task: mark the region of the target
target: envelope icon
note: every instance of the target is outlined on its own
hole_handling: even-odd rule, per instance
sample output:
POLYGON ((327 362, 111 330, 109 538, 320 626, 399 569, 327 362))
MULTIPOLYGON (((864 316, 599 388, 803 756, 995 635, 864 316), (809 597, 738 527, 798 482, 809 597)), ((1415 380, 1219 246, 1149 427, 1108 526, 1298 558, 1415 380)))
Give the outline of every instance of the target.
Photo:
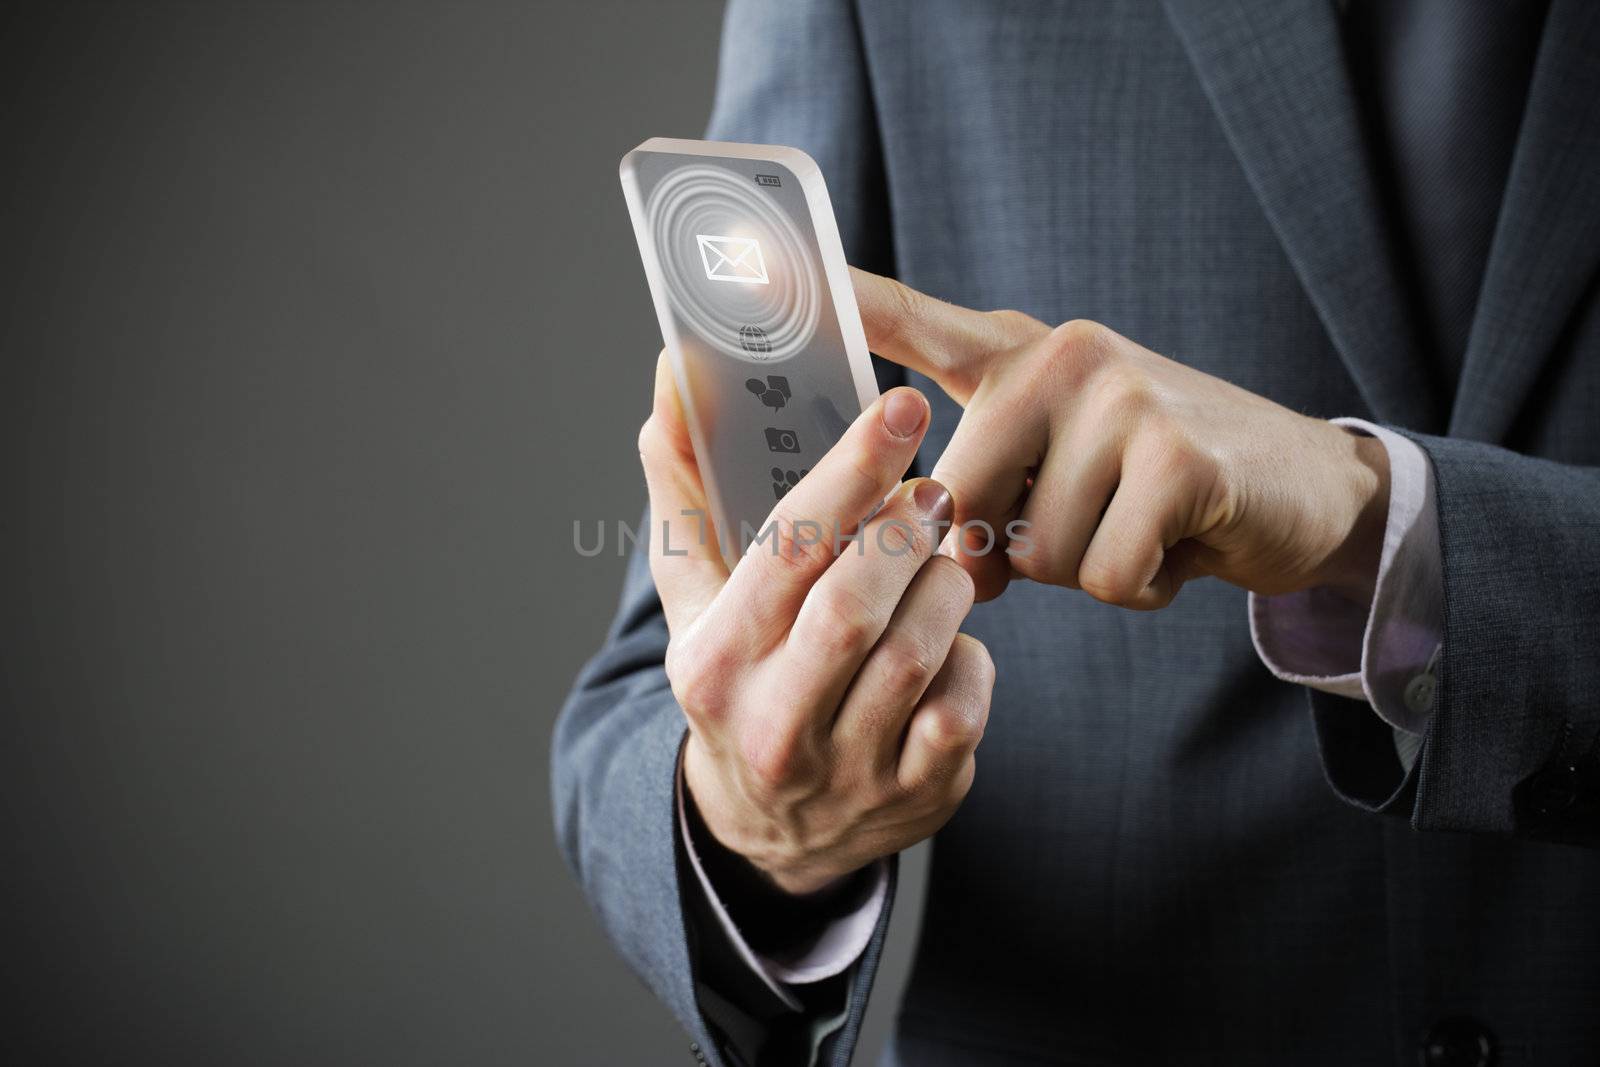
POLYGON ((696 239, 707 279, 750 284, 768 284, 769 280, 758 242, 751 238, 697 234, 696 239))

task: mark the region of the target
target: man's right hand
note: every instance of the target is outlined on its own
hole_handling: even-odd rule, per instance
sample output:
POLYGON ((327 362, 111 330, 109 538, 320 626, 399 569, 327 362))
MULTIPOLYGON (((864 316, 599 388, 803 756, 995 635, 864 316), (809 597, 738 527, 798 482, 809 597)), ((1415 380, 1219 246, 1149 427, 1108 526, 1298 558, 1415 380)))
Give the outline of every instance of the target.
POLYGON ((650 562, 671 634, 665 669, 690 727, 684 762, 685 783, 710 834, 787 893, 808 894, 931 835, 953 815, 971 785, 995 674, 984 645, 956 631, 973 604, 973 581, 954 559, 933 554, 939 538, 934 524, 948 523, 953 509, 948 492, 925 478, 899 485, 929 424, 927 401, 912 388, 893 389, 860 416, 838 443, 776 507, 768 520, 778 538, 754 543, 731 576, 722 559, 666 354, 658 362, 654 408, 638 440, 651 504, 650 562), (890 493, 889 501, 860 531, 859 540, 836 542, 834 531, 850 532, 890 493))

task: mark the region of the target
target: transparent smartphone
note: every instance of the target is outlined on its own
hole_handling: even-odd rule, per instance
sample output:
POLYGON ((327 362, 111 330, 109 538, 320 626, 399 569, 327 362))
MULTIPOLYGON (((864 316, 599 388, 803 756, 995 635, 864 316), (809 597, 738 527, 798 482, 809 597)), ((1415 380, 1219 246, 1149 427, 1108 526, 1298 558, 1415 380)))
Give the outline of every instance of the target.
POLYGON ((771 509, 833 444, 878 393, 836 223, 821 171, 806 153, 790 147, 652 138, 623 156, 621 180, 667 350, 672 362, 717 535, 730 567, 763 526, 771 509))

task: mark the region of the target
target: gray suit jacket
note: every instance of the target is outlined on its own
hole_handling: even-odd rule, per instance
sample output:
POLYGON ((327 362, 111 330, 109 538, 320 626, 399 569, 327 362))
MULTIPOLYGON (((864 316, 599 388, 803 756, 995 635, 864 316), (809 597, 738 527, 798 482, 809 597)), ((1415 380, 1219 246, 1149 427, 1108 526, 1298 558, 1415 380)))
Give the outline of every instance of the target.
MULTIPOLYGON (((1482 1034, 1502 1064, 1600 1064, 1600 462, 1600 4, 1554 0, 1459 384, 1425 358, 1368 164, 1329 0, 874 0, 751 0, 730 8, 711 137, 804 147, 827 175, 850 259, 965 306, 1018 308, 1049 322, 1092 317, 1158 351, 1310 414, 1365 416, 1408 432, 1430 456, 1437 480, 1447 612, 1440 694, 1418 761, 1404 773, 1384 724, 1365 706, 1277 682, 1252 652, 1242 590, 1199 582, 1159 614, 1123 612, 1067 590, 1021 583, 973 612, 965 628, 989 645, 999 674, 973 793, 935 842, 923 931, 892 1054, 905 1064, 1036 1063, 1413 1064, 1428 1033, 1472 1063, 1482 1034)), ((708 1025, 695 991, 711 933, 693 919, 674 832, 673 769, 685 727, 661 669, 667 634, 645 564, 634 560, 608 641, 580 677, 558 724, 553 760, 558 835, 607 932, 714 1061, 725 1036, 708 1025)), ((848 1021, 826 1052, 832 1063, 848 1059, 875 967, 882 930, 848 985, 848 1021)), ((910 376, 934 401, 923 466, 938 455, 961 414, 930 382, 910 376)))

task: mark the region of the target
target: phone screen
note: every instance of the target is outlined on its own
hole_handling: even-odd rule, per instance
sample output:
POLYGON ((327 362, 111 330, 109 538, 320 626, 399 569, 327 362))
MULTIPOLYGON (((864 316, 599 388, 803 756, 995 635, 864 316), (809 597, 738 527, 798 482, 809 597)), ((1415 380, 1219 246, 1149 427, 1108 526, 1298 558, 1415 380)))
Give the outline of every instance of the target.
POLYGON ((638 147, 623 160, 623 181, 666 345, 674 363, 718 537, 731 561, 762 529, 773 506, 808 473, 876 394, 846 265, 820 173, 806 156, 792 149, 656 139, 638 147))

